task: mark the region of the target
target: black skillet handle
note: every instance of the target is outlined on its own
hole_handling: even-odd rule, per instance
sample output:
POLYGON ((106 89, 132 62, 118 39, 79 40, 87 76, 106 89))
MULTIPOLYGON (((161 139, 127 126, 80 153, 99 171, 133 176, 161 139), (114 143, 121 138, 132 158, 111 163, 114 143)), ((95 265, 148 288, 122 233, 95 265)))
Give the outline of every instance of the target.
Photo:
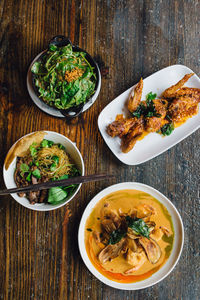
POLYGON ((60 111, 65 117, 67 121, 69 121, 76 117, 78 117, 82 112, 84 105, 84 103, 80 104, 79 106, 70 108, 69 110, 60 110, 60 111))
POLYGON ((69 38, 66 37, 62 35, 56 35, 58 36, 54 36, 51 40, 50 39, 49 46, 52 45, 54 45, 59 47, 66 46, 69 44, 71 44, 72 46, 72 44, 69 38))

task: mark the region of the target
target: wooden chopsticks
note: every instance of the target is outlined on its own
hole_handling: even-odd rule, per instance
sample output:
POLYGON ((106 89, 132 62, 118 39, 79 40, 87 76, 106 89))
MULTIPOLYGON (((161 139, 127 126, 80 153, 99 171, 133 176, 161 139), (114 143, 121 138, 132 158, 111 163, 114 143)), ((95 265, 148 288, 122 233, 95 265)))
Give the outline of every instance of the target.
POLYGON ((92 174, 94 175, 80 176, 74 177, 72 178, 54 181, 50 181, 48 182, 31 185, 8 189, 0 190, 0 195, 4 195, 9 194, 22 192, 35 191, 41 190, 48 189, 52 187, 63 186, 67 186, 73 184, 77 184, 89 182, 102 180, 109 179, 115 177, 114 175, 98 174, 92 174))

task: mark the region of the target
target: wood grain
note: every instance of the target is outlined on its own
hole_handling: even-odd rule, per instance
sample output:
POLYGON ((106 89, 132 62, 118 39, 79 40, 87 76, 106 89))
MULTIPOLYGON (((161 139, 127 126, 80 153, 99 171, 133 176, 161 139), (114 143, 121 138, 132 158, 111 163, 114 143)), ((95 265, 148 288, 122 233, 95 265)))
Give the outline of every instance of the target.
POLYGON ((8 195, 0 198, 0 299, 38 299, 74 299, 79 300, 93 299, 113 300, 120 299, 170 299, 198 300, 200 292, 199 262, 200 236, 199 206, 200 200, 199 182, 200 130, 168 151, 154 159, 139 166, 131 167, 123 165, 112 154, 101 138, 97 125, 97 119, 100 112, 110 101, 139 80, 166 66, 173 64, 185 64, 200 76, 200 46, 199 42, 200 28, 200 0, 137 0, 82 0, 60 1, 46 0, 24 1, 2 0, 0 13, 1 19, 0 39, 1 43, 0 72, 1 101, 0 110, 0 187, 3 188, 2 167, 7 151, 16 140, 27 133, 37 130, 52 130, 64 134, 77 144, 83 156, 87 173, 115 173, 118 177, 117 182, 137 181, 151 185, 169 197, 179 210, 185 226, 185 242, 182 256, 174 271, 164 280, 155 286, 139 291, 124 291, 116 290, 104 285, 88 271, 80 257, 77 242, 77 234, 79 222, 85 207, 95 194, 117 181, 89 183, 83 187, 77 196, 69 205, 52 212, 36 212, 28 210, 18 204, 8 195), (26 88, 26 73, 31 60, 42 50, 46 48, 49 40, 56 34, 68 35, 73 43, 87 50, 99 63, 103 75, 101 92, 95 104, 81 116, 76 124, 67 124, 64 120, 51 117, 41 111, 32 103, 26 88))

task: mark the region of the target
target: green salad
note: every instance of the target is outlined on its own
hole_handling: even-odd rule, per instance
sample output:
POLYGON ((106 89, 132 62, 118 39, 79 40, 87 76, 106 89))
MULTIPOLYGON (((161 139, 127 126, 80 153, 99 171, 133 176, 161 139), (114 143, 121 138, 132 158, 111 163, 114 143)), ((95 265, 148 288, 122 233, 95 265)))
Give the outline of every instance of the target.
POLYGON ((85 52, 74 52, 70 43, 66 46, 62 47, 58 47, 54 45, 50 45, 46 54, 42 56, 41 60, 34 63, 31 69, 32 73, 35 73, 34 80, 35 85, 38 89, 39 97, 46 103, 59 109, 68 109, 85 103, 95 91, 96 79, 96 75, 93 68, 87 60, 85 52))

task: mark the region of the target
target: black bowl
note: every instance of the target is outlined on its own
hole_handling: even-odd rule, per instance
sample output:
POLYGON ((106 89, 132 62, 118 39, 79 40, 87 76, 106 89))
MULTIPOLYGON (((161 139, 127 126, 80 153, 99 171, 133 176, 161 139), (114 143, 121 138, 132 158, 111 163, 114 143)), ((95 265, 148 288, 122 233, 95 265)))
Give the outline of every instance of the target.
MULTIPOLYGON (((80 114, 85 110, 89 108, 90 107, 86 108, 90 102, 92 104, 96 99, 100 91, 101 81, 101 76, 99 68, 97 64, 93 58, 84 50, 78 47, 79 46, 72 45, 71 41, 67 37, 60 35, 59 35, 52 38, 49 43, 48 46, 53 45, 60 47, 66 46, 70 43, 74 52, 82 52, 86 53, 86 58, 87 60, 94 69, 94 73, 96 74, 96 80, 95 91, 93 95, 88 99, 87 99, 86 103, 80 104, 79 106, 75 106, 70 108, 66 110, 59 109, 53 106, 48 105, 47 103, 40 98, 39 97, 40 95, 38 89, 38 88, 35 84, 35 74, 31 72, 32 76, 32 85, 35 93, 38 97, 39 99, 45 103, 45 104, 54 109, 61 112, 61 114, 70 120, 76 117, 80 114)), ((45 50, 37 59, 36 61, 40 61, 42 57, 46 54, 47 50, 45 50)))

